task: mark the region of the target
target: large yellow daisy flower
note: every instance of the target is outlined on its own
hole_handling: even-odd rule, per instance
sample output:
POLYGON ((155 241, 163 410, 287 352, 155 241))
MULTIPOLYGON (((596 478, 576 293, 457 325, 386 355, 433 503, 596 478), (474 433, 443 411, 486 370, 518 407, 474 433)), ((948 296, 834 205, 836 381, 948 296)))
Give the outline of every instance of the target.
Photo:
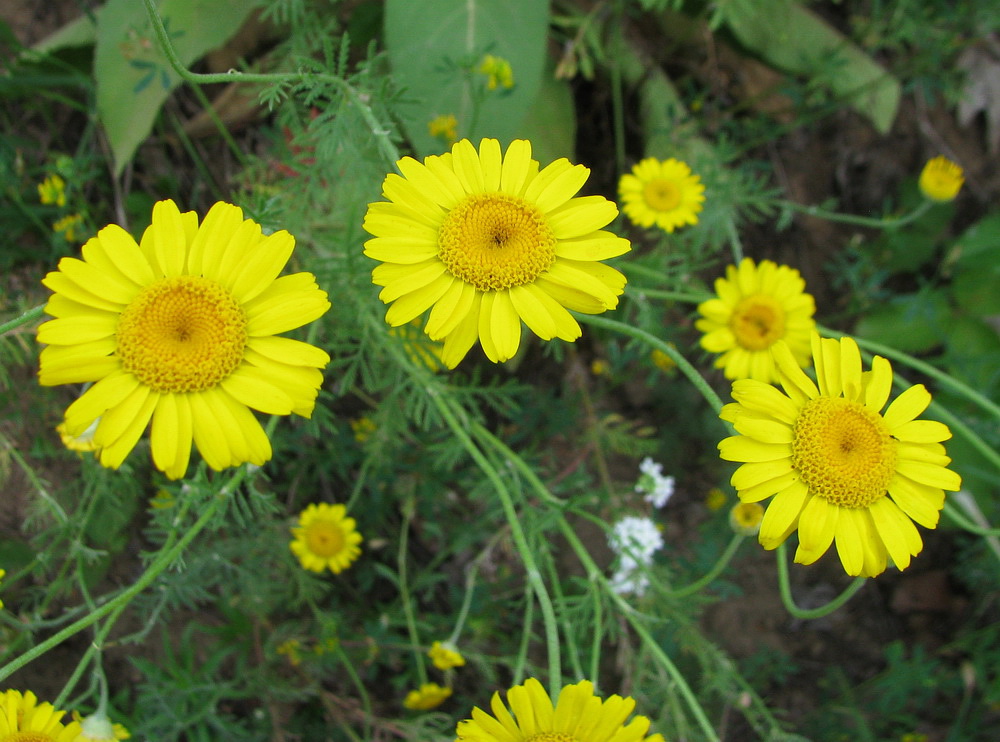
POLYGON ((502 702, 499 693, 495 693, 491 701, 492 716, 478 708, 472 710, 472 719, 459 722, 456 731, 458 742, 663 742, 662 734, 647 735, 651 721, 645 716, 635 716, 626 726, 625 721, 635 708, 634 698, 614 695, 605 700, 594 695, 592 682, 586 680, 563 687, 554 706, 548 694, 537 679, 529 678, 524 684, 510 688, 507 693, 510 712, 502 702))
POLYGON ((363 227, 375 237, 365 243, 365 255, 383 263, 373 270, 373 283, 383 287, 378 297, 390 305, 385 321, 399 327, 431 308, 424 331, 434 340, 444 340, 442 361, 454 369, 478 338, 487 356, 493 362, 507 361, 519 350, 522 320, 541 339, 576 340, 582 332, 567 309, 594 314, 615 308, 626 283, 623 274, 598 262, 628 252, 629 242, 601 229, 617 216, 617 206, 601 196, 574 197, 589 176, 589 169, 560 158, 540 171, 528 141, 514 140, 502 156, 498 140, 482 139, 478 152, 468 139, 457 142, 449 153, 425 158, 423 164, 407 156, 396 163, 402 175, 389 174, 382 185, 386 201, 370 204, 363 227))
POLYGON ((716 279, 715 286, 717 297, 701 303, 697 308, 702 318, 696 321, 696 328, 702 332, 701 345, 707 351, 720 354, 713 365, 722 369, 728 379, 751 378, 765 383, 778 380, 770 348, 781 339, 786 342, 799 365, 805 367, 808 363, 810 333, 815 329, 815 302, 810 294, 804 293, 805 283, 797 270, 765 259, 757 266, 751 258, 744 258, 738 266, 727 266, 726 277, 716 279))
POLYGON ((362 535, 356 530, 356 520, 346 516, 346 508, 343 504, 332 505, 321 503, 309 505, 299 516, 299 526, 291 529, 294 539, 289 546, 304 568, 319 573, 328 568, 336 574, 348 568, 361 554, 362 535))
POLYGON ((0 740, 15 742, 74 742, 82 731, 79 723, 74 721, 64 725, 62 719, 66 712, 55 708, 49 702, 37 704, 37 698, 33 692, 29 691, 22 693, 16 690, 6 690, 0 697, 0 740))
POLYGON ((774 549, 798 528, 799 542, 795 562, 813 564, 834 542, 847 574, 873 577, 885 570, 888 556, 902 570, 922 548, 922 540, 912 521, 930 529, 936 527, 946 490, 958 491, 961 477, 946 467, 951 461, 940 442, 952 437, 949 428, 940 422, 916 419, 928 406, 932 397, 922 384, 906 389, 882 412, 892 387, 892 369, 887 359, 875 355, 870 372, 863 373, 859 349, 853 338, 821 339, 814 332, 811 343, 818 385, 805 376, 786 343, 778 343, 773 350, 783 394, 773 386, 749 379, 733 382, 732 395, 736 402, 725 406, 720 417, 733 423, 738 435, 719 442, 722 459, 743 462, 731 480, 743 502, 758 502, 775 495, 767 507, 758 537, 765 549, 774 549))
POLYGON ((249 407, 270 414, 311 416, 328 356, 323 350, 296 340, 275 336, 319 318, 331 305, 309 272, 278 277, 293 251, 294 238, 283 230, 264 237, 260 225, 244 218, 240 208, 226 203, 215 203, 199 228, 195 212, 180 213, 172 200, 155 204, 151 224, 138 244, 120 226, 108 225, 82 247, 83 259, 65 258, 42 281, 53 293, 45 308, 54 319, 39 326, 38 340, 48 346, 41 352, 39 379, 42 385, 95 382, 65 413, 65 434, 79 437, 97 419, 93 440, 103 465, 117 469, 152 421, 151 444, 153 463, 173 480, 185 476, 193 443, 213 470, 245 463, 262 464, 272 456, 269 440, 249 407))
POLYGON ((656 226, 671 234, 678 227, 697 224, 704 200, 705 187, 687 164, 673 158, 663 161, 651 157, 642 160, 633 167, 631 174, 624 174, 619 181, 619 194, 624 213, 637 225, 648 228, 656 226))

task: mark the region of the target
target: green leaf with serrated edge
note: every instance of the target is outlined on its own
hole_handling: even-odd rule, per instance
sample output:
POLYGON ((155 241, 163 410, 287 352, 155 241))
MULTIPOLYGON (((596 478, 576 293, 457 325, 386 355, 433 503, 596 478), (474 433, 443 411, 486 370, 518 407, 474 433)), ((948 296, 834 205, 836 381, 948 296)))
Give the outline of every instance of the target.
POLYGON ((440 153, 448 148, 443 141, 428 134, 428 123, 437 116, 453 114, 458 121, 458 136, 477 142, 484 136, 498 138, 503 145, 515 138, 525 137, 522 125, 540 87, 544 66, 550 3, 545 0, 387 0, 385 10, 385 42, 395 80, 403 90, 398 110, 406 135, 419 155, 440 153), (484 54, 492 54, 510 61, 515 85, 509 90, 484 91, 486 79, 481 73, 462 71, 477 68, 484 54), (473 104, 479 99, 478 112, 473 104))
MULTIPOLYGON (((135 0, 110 0, 99 13, 95 54, 95 68, 98 113, 111 145, 116 176, 133 156, 137 148, 148 135, 163 102, 180 81, 156 43, 144 4, 135 0), (150 65, 156 70, 151 80, 144 80, 150 73, 150 65)), ((183 64, 189 65, 209 51, 220 46, 233 35, 256 4, 256 0, 160 0, 159 9, 178 56, 183 64)))
POLYGON ((859 48, 809 10, 790 0, 743 0, 727 3, 725 11, 725 24, 742 45, 778 69, 812 78, 821 76, 836 96, 846 101, 857 111, 871 120, 877 130, 882 133, 888 132, 896 115, 901 95, 900 82, 859 48), (828 68, 836 63, 837 69, 828 68))
POLYGON ((857 335, 866 339, 888 345, 907 353, 923 352, 929 350, 942 342, 946 336, 953 313, 942 290, 928 290, 915 294, 898 296, 886 303, 876 307, 860 319, 855 329, 857 335))

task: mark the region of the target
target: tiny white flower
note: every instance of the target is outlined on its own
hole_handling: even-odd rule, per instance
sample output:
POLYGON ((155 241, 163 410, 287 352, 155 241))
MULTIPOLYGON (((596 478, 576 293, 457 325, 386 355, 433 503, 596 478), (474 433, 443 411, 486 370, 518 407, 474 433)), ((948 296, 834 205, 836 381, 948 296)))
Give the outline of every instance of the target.
POLYGON ((639 596, 644 594, 650 583, 649 577, 644 573, 638 572, 634 570, 627 571, 619 569, 612 577, 610 581, 612 590, 618 594, 633 594, 639 596))
POLYGON ((644 499, 655 507, 660 508, 664 506, 674 493, 675 478, 671 476, 663 476, 662 471, 662 464, 654 461, 649 457, 645 457, 639 465, 641 476, 635 487, 635 492, 644 493, 644 499))
POLYGON ((653 554, 664 546, 662 535, 654 522, 649 517, 627 516, 615 523, 609 536, 609 544, 611 548, 620 559, 623 564, 630 562, 636 565, 641 564, 647 565, 651 563, 653 554))

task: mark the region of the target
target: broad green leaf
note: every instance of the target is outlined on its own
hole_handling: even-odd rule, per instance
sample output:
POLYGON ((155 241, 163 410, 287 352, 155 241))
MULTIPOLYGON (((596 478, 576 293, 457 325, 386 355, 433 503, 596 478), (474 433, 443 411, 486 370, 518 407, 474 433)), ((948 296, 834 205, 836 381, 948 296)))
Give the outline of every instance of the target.
POLYGON ((563 157, 575 162, 576 119, 574 102, 571 89, 566 81, 556 79, 550 69, 542 78, 540 88, 533 104, 529 106, 527 114, 521 125, 518 135, 532 141, 532 156, 543 165, 563 157))
POLYGON ((485 136, 498 138, 502 144, 525 135, 522 126, 529 108, 534 102, 538 93, 544 68, 549 10, 548 0, 387 0, 385 11, 385 41, 395 80, 403 90, 398 111, 408 138, 419 155, 439 153, 447 148, 443 141, 428 134, 428 123, 437 116, 453 114, 458 122, 458 136, 476 141, 485 136), (485 91, 486 76, 474 71, 486 53, 501 57, 511 63, 515 85, 511 90, 485 91))
POLYGON ((1000 335, 995 328, 980 319, 964 316, 956 316, 949 325, 944 360, 950 373, 989 398, 995 398, 997 388, 1000 383, 1000 335))
POLYGON ((837 97, 845 100, 860 113, 870 119, 880 133, 888 132, 896 115, 901 95, 901 86, 894 77, 859 48, 813 13, 792 0, 732 0, 724 6, 724 22, 742 45, 775 67, 790 73, 823 80, 837 97))
MULTIPOLYGON (((99 13, 95 57, 98 112, 107 134, 114 158, 115 174, 119 173, 151 130, 161 106, 180 79, 172 69, 157 44, 143 3, 136 0, 110 0, 99 13)), ((207 52, 220 46, 236 32, 252 8, 257 4, 256 0, 159 0, 159 10, 178 56, 183 64, 189 65, 207 52)))
POLYGON ((101 12, 100 8, 92 15, 84 14, 66 24, 34 45, 32 49, 38 52, 51 52, 68 47, 83 46, 94 43, 96 39, 97 18, 101 12))
POLYGON ((947 335, 949 324, 952 319, 952 311, 942 291, 936 290, 927 290, 914 294, 898 296, 888 302, 873 309, 859 321, 856 327, 856 334, 866 339, 888 345, 907 353, 924 352, 940 344, 947 335))

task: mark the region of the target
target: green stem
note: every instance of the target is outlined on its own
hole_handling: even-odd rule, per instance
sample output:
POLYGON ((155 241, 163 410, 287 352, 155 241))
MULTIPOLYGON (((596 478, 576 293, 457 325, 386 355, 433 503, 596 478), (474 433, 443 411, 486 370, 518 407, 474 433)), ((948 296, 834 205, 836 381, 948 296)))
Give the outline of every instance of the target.
POLYGON ((420 646, 420 641, 408 586, 407 564, 408 560, 408 533, 412 515, 412 503, 404 504, 404 519, 402 525, 397 556, 397 567, 399 575, 399 588, 412 650, 416 661, 419 683, 422 685, 427 683, 427 675, 420 646))
POLYGON ((553 606, 508 490, 492 463, 485 457, 457 419, 447 403, 440 395, 430 390, 429 396, 450 429, 492 484, 500 500, 518 552, 524 564, 528 581, 537 597, 542 613, 548 655, 550 696, 556 698, 562 687, 562 683, 558 626, 553 606))
POLYGON ((772 202, 775 206, 808 215, 821 218, 829 221, 883 229, 893 229, 898 228, 914 221, 924 214, 933 204, 926 200, 910 213, 901 217, 893 219, 865 217, 828 211, 815 206, 806 206, 782 199, 778 199, 772 202))
POLYGON ((19 316, 0 325, 0 336, 16 328, 34 321, 40 318, 44 313, 44 305, 40 305, 24 312, 19 316))
POLYGON ((978 535, 989 536, 1000 536, 1000 528, 996 528, 978 525, 963 514, 948 501, 946 500, 943 507, 943 511, 956 525, 965 530, 978 535))
POLYGON ((370 107, 359 92, 343 79, 328 74, 300 73, 249 73, 234 71, 223 73, 194 73, 187 69, 179 58, 160 17, 154 0, 143 0, 157 40, 170 65, 181 78, 192 84, 210 84, 217 83, 228 84, 233 82, 277 84, 293 81, 321 81, 335 86, 359 111, 377 142, 380 150, 388 163, 395 164, 400 158, 398 150, 392 142, 390 136, 390 130, 379 121, 370 107))
POLYGON ((815 619, 829 615, 848 601, 866 583, 866 578, 858 577, 837 597, 823 606, 813 609, 802 609, 795 604, 791 593, 786 551, 786 547, 783 542, 777 549, 776 558, 778 571, 779 585, 782 601, 787 611, 796 618, 803 619, 815 619))
POLYGON ((602 316, 574 313, 575 318, 586 324, 611 330, 640 340, 668 355, 717 413, 722 409, 723 403, 716 393, 700 374, 679 352, 676 348, 643 330, 618 321, 609 319, 602 316))
POLYGON ((695 294, 656 289, 651 289, 630 284, 628 290, 630 296, 636 298, 656 299, 660 300, 681 302, 685 303, 698 304, 712 297, 705 295, 695 294))
POLYGON ((723 553, 712 568, 701 578, 685 587, 669 591, 670 596, 677 598, 682 598, 698 592, 716 579, 728 565, 746 537, 740 534, 735 534, 723 553))

